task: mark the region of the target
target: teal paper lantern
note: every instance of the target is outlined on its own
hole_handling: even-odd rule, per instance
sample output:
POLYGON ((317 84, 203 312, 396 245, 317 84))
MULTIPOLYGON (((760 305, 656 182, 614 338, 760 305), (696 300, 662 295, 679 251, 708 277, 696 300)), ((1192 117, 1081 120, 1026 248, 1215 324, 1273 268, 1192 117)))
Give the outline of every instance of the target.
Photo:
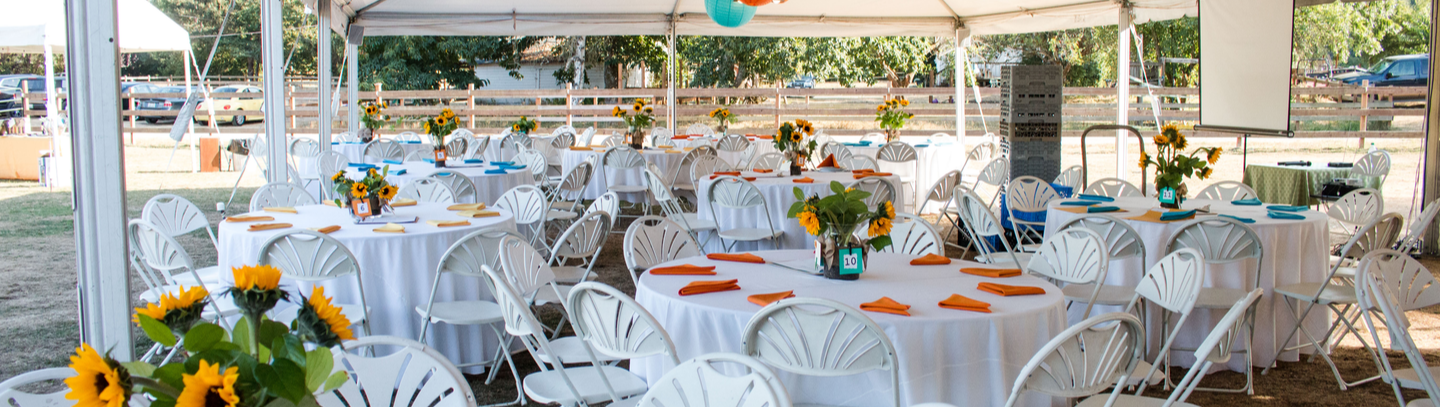
POLYGON ((733 0, 706 0, 706 6, 707 12, 712 19, 718 24, 725 27, 733 28, 741 26, 747 23, 754 17, 757 7, 750 6, 733 0))

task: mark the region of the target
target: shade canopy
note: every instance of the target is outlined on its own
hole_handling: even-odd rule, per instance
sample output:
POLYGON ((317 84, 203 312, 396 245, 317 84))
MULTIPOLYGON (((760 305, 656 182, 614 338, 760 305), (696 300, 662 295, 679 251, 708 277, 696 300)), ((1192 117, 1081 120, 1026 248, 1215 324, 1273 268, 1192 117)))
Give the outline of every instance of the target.
MULTIPOLYGON (((796 0, 759 7, 750 23, 736 28, 722 27, 706 15, 705 0, 638 0, 614 1, 574 0, 333 0, 334 15, 349 17, 335 19, 335 29, 342 32, 345 19, 365 28, 365 36, 392 35, 473 35, 496 36, 529 35, 565 36, 576 35, 666 35, 673 14, 676 32, 682 35, 792 37, 951 36, 963 28, 973 35, 1039 32, 1116 24, 1121 1, 1104 0, 796 0)), ((1129 0, 1137 23, 1193 16, 1198 12, 1196 0, 1129 0)), ((304 0, 309 6, 315 6, 315 0, 304 0)))
MULTIPOLYGON (((64 53, 66 45, 66 20, 65 5, 62 0, 11 0, 5 2, 4 12, 0 19, 0 53, 43 53, 45 45, 50 45, 56 53, 64 53)), ((146 0, 118 0, 118 37, 120 52, 190 51, 189 33, 146 0)))

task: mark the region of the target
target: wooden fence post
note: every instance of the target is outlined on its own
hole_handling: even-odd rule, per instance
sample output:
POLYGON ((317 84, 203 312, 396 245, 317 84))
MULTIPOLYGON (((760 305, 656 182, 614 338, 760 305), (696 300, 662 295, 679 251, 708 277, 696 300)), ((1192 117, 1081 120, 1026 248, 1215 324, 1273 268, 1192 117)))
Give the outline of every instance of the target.
POLYGON ((30 104, 29 95, 28 81, 21 81, 21 102, 19 108, 19 113, 23 118, 23 129, 22 134, 26 134, 30 133, 31 125, 30 113, 28 112, 30 104))
POLYGON ((775 128, 779 128, 781 121, 781 88, 775 88, 774 117, 774 124, 775 128))
POLYGON ((573 102, 572 95, 571 97, 572 84, 568 83, 567 82, 565 90, 566 92, 565 96, 566 100, 565 102, 567 111, 566 116, 566 125, 570 125, 573 126, 573 113, 570 111, 574 108, 573 102))
POLYGON ((1360 117, 1359 130, 1362 134, 1362 135, 1359 139, 1358 147, 1365 148, 1365 137, 1363 136, 1363 132, 1368 131, 1368 115, 1364 111, 1369 108, 1370 90, 1370 81, 1365 79, 1362 83, 1362 96, 1360 102, 1360 106, 1362 113, 1360 117))
POLYGON ((288 101, 288 109, 286 113, 290 116, 290 128, 298 128, 297 121, 297 116, 295 112, 296 106, 295 85, 288 85, 286 88, 286 94, 285 96, 288 101))
POLYGON ((469 129, 476 129, 475 120, 475 115, 473 114, 475 107, 475 99, 474 92, 475 90, 474 83, 470 83, 468 86, 467 95, 467 106, 470 111, 469 120, 469 129))

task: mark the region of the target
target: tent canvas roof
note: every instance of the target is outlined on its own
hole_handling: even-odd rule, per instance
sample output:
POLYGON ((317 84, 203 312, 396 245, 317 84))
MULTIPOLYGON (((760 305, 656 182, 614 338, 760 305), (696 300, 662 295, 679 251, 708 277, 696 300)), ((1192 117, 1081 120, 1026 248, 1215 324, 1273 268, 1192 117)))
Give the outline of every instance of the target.
MULTIPOLYGON (((5 16, 0 18, 0 53, 42 53, 46 44, 51 45, 56 53, 64 53, 66 45, 66 18, 64 0, 6 1, 5 16)), ((118 37, 120 52, 190 51, 189 33, 146 0, 118 0, 118 37)))

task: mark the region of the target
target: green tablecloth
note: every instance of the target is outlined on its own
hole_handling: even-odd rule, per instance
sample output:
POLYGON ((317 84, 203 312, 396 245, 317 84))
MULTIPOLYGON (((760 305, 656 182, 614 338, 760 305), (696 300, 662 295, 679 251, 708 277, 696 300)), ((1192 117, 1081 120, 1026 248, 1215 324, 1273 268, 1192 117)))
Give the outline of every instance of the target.
MULTIPOLYGON (((1350 168, 1332 168, 1323 163, 1315 163, 1310 167, 1296 166, 1283 166, 1271 164, 1252 164, 1247 167, 1243 182, 1255 190, 1259 196, 1260 200, 1266 203, 1307 206, 1319 203, 1316 199, 1311 198, 1312 194, 1318 193, 1321 189, 1321 185, 1335 178, 1350 178, 1350 168)), ((1379 189, 1380 181, 1377 177, 1363 180, 1366 187, 1379 189)))

